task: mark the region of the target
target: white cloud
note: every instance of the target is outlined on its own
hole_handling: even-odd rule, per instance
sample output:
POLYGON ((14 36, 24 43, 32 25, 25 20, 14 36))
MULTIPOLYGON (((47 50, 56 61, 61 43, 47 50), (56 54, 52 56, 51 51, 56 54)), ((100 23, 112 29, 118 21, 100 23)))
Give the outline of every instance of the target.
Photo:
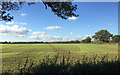
POLYGON ((84 35, 86 36, 82 39, 85 39, 87 37, 92 37, 92 35, 84 35))
POLYGON ((12 25, 16 22, 13 21, 11 22, 6 22, 6 24, 11 25, 12 25))
POLYGON ((59 26, 49 26, 43 29, 50 30, 59 29, 63 29, 63 27, 59 26))
POLYGON ((27 25, 27 23, 25 22, 20 22, 17 24, 23 25, 27 25))
POLYGON ((23 13, 19 14, 22 16, 26 16, 28 14, 23 13))
POLYGON ((29 38, 37 40, 46 41, 58 41, 62 39, 58 36, 45 35, 41 34, 43 35, 35 36, 30 36, 29 38))
POLYGON ((33 39, 43 41, 50 41, 48 42, 53 41, 66 41, 77 40, 81 40, 82 38, 82 36, 70 37, 65 37, 55 36, 44 34, 40 34, 42 35, 35 35, 28 37, 31 39, 33 39))
MULTIPOLYGON (((47 42, 54 41, 65 41, 78 40, 82 40, 82 36, 70 37, 65 37, 55 36, 47 34, 45 33, 47 32, 32 32, 33 35, 28 38, 40 41, 49 41, 47 42)), ((74 34, 73 32, 72 34, 74 34)))
POLYGON ((17 24, 22 25, 27 25, 27 23, 25 22, 17 22, 11 21, 13 22, 6 22, 6 24, 11 25, 17 24))
POLYGON ((79 18, 77 17, 70 17, 67 19, 72 20, 77 20, 79 18))
POLYGON ((65 37, 61 38, 64 40, 62 41, 66 41, 77 40, 82 40, 82 36, 77 36, 75 37, 65 37))
POLYGON ((87 25, 87 28, 91 28, 91 26, 89 25, 87 25))
POLYGON ((70 32, 71 35, 74 35, 76 33, 70 32))
POLYGON ((113 26, 113 24, 109 24, 109 26, 113 26))
POLYGON ((31 34, 38 35, 45 35, 47 33, 45 32, 34 32, 31 34))
POLYGON ((24 37, 28 34, 27 33, 31 31, 32 30, 22 27, 21 27, 17 25, 10 26, 6 25, 0 25, 0 33, 4 35, 14 36, 19 37, 24 37))

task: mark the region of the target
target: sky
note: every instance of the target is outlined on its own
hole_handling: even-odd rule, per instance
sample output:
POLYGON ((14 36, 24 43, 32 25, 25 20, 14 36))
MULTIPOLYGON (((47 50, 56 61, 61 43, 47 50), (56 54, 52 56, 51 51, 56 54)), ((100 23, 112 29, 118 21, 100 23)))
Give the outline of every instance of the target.
POLYGON ((91 37, 97 32, 102 29, 107 30, 114 35, 117 35, 118 33, 118 3, 116 2, 75 2, 72 4, 77 4, 77 9, 76 13, 79 14, 79 17, 70 17, 66 20, 63 19, 55 15, 54 14, 51 10, 50 8, 46 9, 45 8, 44 4, 40 2, 38 4, 36 1, 36 4, 30 6, 26 5, 23 6, 20 10, 16 11, 10 11, 11 15, 15 16, 14 17, 14 19, 10 22, 1 21, 0 24, 0 41, 64 41, 77 40, 81 40, 89 36, 90 37, 91 37))

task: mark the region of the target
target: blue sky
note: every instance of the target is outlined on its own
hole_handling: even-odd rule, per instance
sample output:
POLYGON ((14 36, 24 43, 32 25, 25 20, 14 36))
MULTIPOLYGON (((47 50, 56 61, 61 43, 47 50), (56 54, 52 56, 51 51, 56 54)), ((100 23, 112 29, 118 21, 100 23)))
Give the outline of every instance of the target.
POLYGON ((96 32, 102 29, 106 29, 111 33, 114 35, 117 35, 118 33, 118 3, 116 2, 76 2, 72 4, 77 4, 78 6, 76 13, 79 14, 79 17, 69 17, 69 19, 65 20, 58 17, 52 12, 50 8, 46 9, 43 3, 37 3, 34 5, 29 6, 25 5, 24 4, 23 8, 18 11, 11 11, 11 15, 14 15, 14 20, 10 22, 3 22, 3 20, 0 24, 0 41, 6 41, 4 40, 11 41, 58 41, 77 40, 81 40, 88 36, 92 37, 91 36, 96 32))

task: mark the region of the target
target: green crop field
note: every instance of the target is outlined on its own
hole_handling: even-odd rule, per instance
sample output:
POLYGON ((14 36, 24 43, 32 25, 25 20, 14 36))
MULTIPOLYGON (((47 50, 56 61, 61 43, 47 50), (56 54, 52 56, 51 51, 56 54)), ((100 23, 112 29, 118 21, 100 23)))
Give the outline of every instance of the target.
POLYGON ((44 57, 49 55, 50 59, 51 58, 57 54, 58 53, 59 53, 61 57, 64 53, 65 57, 66 55, 67 57, 70 52, 71 58, 71 59, 76 60, 80 59, 80 57, 86 55, 84 56, 92 57, 92 56, 97 54, 97 56, 99 56, 108 55, 109 59, 113 59, 116 56, 118 56, 118 45, 101 44, 2 44, 2 71, 4 72, 10 70, 17 72, 19 63, 21 68, 25 62, 26 58, 30 59, 29 63, 32 62, 34 62, 34 65, 37 65, 41 60, 42 59, 46 58, 44 57))

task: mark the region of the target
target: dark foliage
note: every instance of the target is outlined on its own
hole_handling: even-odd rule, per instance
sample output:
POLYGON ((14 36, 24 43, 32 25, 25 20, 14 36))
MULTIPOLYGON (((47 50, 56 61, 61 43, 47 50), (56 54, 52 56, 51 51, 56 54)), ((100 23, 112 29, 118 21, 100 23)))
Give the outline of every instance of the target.
MULTIPOLYGON (((51 9, 53 13, 54 11, 54 14, 63 19, 67 19, 68 17, 72 17, 73 16, 78 17, 78 16, 75 12, 77 8, 77 5, 73 5, 72 2, 46 2, 43 0, 42 0, 44 5, 45 5, 46 10, 49 6, 51 9)), ((3 21, 11 21, 14 17, 13 15, 12 17, 8 11, 16 11, 21 9, 23 5, 27 4, 28 5, 32 5, 36 3, 34 2, 22 2, 19 0, 15 2, 10 2, 12 1, 8 2, 0 2, 0 4, 2 7, 0 11, 0 17, 1 15, 0 20, 3 21)))
POLYGON ((52 12, 54 12, 56 16, 57 15, 59 17, 61 17, 63 19, 67 19, 68 17, 72 17, 73 16, 77 17, 79 16, 75 14, 74 11, 76 11, 77 7, 77 5, 73 6, 71 2, 43 2, 46 7, 47 10, 47 6, 51 8, 52 12))
POLYGON ((114 37, 113 35, 111 42, 116 43, 120 42, 120 35, 115 35, 114 37))
POLYGON ((110 42, 110 37, 112 37, 114 35, 110 33, 106 30, 101 30, 97 32, 96 32, 94 36, 91 37, 94 38, 95 42, 96 41, 109 42, 110 42))
MULTIPOLYGON (((56 74, 75 74, 73 73, 82 75, 89 74, 96 74, 100 73, 111 74, 119 74, 120 72, 120 62, 116 59, 109 61, 106 59, 109 57, 105 56, 101 57, 101 60, 97 60, 97 55, 91 58, 86 57, 84 54, 83 58, 82 56, 80 60, 76 61, 73 63, 72 64, 73 60, 71 61, 70 57, 69 59, 70 55, 68 58, 65 58, 64 54, 62 60, 59 64, 58 62, 59 54, 57 55, 52 59, 52 58, 50 59, 48 55, 44 60, 43 58, 43 60, 39 65, 35 66, 33 66, 34 64, 34 62, 31 62, 31 66, 30 64, 29 67, 26 67, 28 61, 29 61, 31 60, 27 58, 26 60, 26 64, 25 62, 24 67, 18 69, 19 71, 18 75, 19 74, 22 75, 26 75, 39 74, 37 75, 42 74, 47 74, 51 75, 56 74)), ((3 75, 6 74, 15 74, 13 73, 9 70, 8 72, 3 73, 3 75)))
POLYGON ((91 38, 90 37, 86 37, 86 38, 82 40, 82 43, 91 43, 91 38))
POLYGON ((2 7, 0 11, 0 17, 1 15, 0 20, 3 21, 1 20, 6 21, 11 21, 13 18, 14 17, 9 15, 11 14, 7 12, 12 10, 16 11, 19 10, 19 8, 20 10, 24 2, 0 2, 0 4, 2 7))

